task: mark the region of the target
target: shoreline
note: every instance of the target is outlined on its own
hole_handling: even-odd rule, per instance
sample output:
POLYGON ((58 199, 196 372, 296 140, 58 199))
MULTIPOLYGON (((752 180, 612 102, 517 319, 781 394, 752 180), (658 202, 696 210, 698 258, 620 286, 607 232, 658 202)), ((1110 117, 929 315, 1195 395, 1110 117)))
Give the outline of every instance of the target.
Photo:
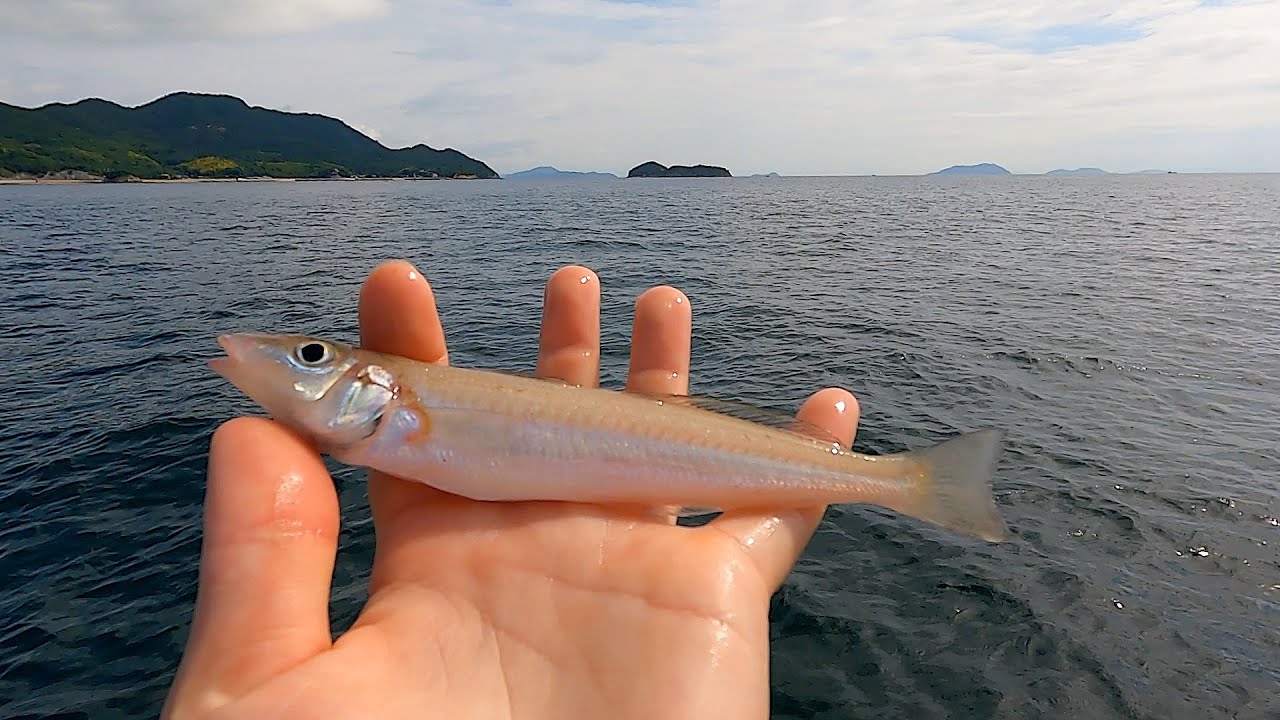
POLYGON ((30 178, 0 177, 0 185, 60 185, 105 184, 125 185, 140 184, 226 183, 256 183, 327 182, 386 181, 437 181, 502 179, 469 177, 458 178, 446 177, 429 178, 421 177, 349 177, 321 178, 283 178, 261 177, 239 178, 180 178, 158 179, 135 179, 124 181, 113 181, 102 178, 84 179, 60 178, 30 178))

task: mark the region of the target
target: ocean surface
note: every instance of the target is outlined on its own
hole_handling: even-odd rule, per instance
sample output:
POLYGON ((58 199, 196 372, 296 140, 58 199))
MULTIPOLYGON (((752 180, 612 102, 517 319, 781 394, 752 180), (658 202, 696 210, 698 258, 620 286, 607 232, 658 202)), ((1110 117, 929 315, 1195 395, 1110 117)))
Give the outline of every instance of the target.
MULTIPOLYGON (((357 339, 356 292, 367 272, 384 258, 405 257, 417 264, 435 287, 455 364, 525 370, 534 367, 543 284, 556 267, 579 262, 597 270, 603 283, 603 383, 618 387, 626 370, 632 303, 645 288, 665 282, 684 289, 694 306, 693 390, 792 411, 815 388, 840 384, 859 396, 864 413, 855 449, 879 453, 923 446, 960 431, 993 426, 1009 432, 995 487, 1013 539, 999 546, 976 543, 865 506, 833 509, 772 607, 774 715, 779 718, 1278 718, 1280 710, 1280 176, 1173 175, 1088 178, 810 178, 580 182, 365 182, 0 186, 0 718, 124 718, 156 715, 184 645, 196 587, 206 452, 215 425, 253 406, 205 367, 218 333, 237 330, 304 331, 357 339)), ((345 524, 334 592, 337 626, 348 624, 362 602, 373 540, 361 473, 339 472, 345 524)))

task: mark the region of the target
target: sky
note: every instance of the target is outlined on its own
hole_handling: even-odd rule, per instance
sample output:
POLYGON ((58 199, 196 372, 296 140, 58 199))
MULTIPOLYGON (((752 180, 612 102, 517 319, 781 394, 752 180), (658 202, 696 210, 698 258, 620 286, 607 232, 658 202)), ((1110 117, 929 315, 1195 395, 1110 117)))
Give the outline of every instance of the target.
POLYGON ((1017 173, 1090 166, 1121 172, 1158 168, 1182 171, 1280 172, 1280 0, 506 0, 0 0, 0 101, 27 107, 94 96, 133 106, 178 90, 233 94, 252 105, 333 115, 392 148, 416 144, 457 148, 504 174, 540 165, 621 173, 642 162, 722 164, 736 175, 771 172, 793 175, 918 174, 955 164, 996 162, 1017 173))

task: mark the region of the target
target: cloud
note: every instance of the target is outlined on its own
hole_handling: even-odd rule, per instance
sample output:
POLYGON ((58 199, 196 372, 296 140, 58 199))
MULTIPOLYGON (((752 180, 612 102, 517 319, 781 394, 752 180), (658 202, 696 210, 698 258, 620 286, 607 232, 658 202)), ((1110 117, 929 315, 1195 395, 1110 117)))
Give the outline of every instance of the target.
POLYGON ((993 44, 1006 49, 1027 50, 1040 54, 1078 48, 1138 41, 1144 37, 1143 31, 1133 24, 1112 25, 1104 24, 1068 24, 1037 29, 1036 31, 999 34, 990 30, 984 31, 970 30, 954 33, 950 37, 962 41, 993 44))
POLYGON ((381 139, 382 135, 380 131, 370 126, 357 123, 351 123, 351 127, 359 132, 376 141, 381 139))
POLYGON ((333 24, 377 16, 386 10, 386 0, 38 0, 0 0, 0 27, 7 33, 34 35, 54 40, 71 39, 123 42, 163 42, 263 36, 313 31, 333 24))
POLYGON ((457 84, 451 84, 410 99, 404 102, 402 107, 405 113, 433 118, 449 117, 464 120, 479 116, 498 113, 504 115, 515 103, 515 96, 511 94, 492 94, 480 92, 457 84))
POLYGON ((260 3, 97 3, 138 33, 181 37, 184 28, 209 27, 202 40, 159 49, 147 44, 116 45, 104 39, 71 48, 54 40, 56 33, 84 33, 85 22, 64 24, 71 2, 0 4, 0 25, 46 26, 46 34, 0 42, 0 63, 26 59, 40 68, 0 87, 7 100, 34 103, 92 95, 138 103, 179 88, 234 93, 252 103, 328 114, 378 129, 385 144, 451 146, 475 154, 504 172, 542 164, 622 172, 642 161, 717 163, 739 174, 774 170, 795 174, 916 173, 955 163, 993 161, 1024 172, 1093 164, 1116 170, 1180 166, 1280 170, 1280 97, 1272 68, 1280 66, 1280 3, 1269 0, 1206 3, 1185 0, 864 0, 686 0, 678 2, 603 0, 451 0, 322 2, 260 3))

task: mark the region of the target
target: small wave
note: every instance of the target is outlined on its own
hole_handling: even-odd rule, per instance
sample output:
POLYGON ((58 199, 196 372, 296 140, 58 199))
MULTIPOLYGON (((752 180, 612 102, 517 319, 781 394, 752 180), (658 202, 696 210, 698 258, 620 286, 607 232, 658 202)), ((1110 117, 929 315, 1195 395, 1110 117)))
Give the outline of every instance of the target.
MULTIPOLYGON (((1171 378, 1210 380, 1220 379, 1217 375, 1205 372, 1189 371, 1173 371, 1138 363, 1123 362, 1096 356, 1078 355, 1069 355, 1058 353, 1035 353, 1028 351, 999 351, 983 354, 984 358, 1008 362, 1018 367, 1053 372, 1071 373, 1086 377, 1110 374, 1148 374, 1171 378)), ((1241 380, 1248 379, 1241 376, 1232 379, 1241 380)))

